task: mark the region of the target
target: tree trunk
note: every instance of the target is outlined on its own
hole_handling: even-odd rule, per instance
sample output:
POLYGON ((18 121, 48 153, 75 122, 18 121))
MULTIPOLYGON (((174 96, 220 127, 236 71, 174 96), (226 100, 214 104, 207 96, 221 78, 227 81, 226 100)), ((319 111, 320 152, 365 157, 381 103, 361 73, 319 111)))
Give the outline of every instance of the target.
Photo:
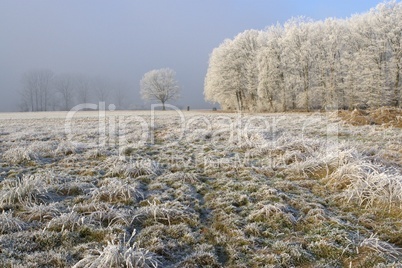
POLYGON ((284 73, 282 72, 281 71, 280 76, 282 88, 282 111, 285 112, 287 111, 287 106, 286 95, 285 82, 284 73))
POLYGON ((309 105, 310 101, 309 98, 309 87, 308 82, 309 84, 308 78, 309 74, 308 71, 308 67, 306 67, 304 68, 303 79, 304 79, 303 84, 303 89, 305 96, 305 101, 304 105, 307 112, 310 112, 309 105))
POLYGON ((35 107, 35 111, 38 111, 39 102, 38 101, 38 89, 36 89, 35 92, 35 105, 36 103, 35 107))
POLYGON ((400 90, 399 86, 400 80, 400 66, 401 65, 397 64, 397 70, 396 79, 394 85, 394 105, 395 107, 399 107, 400 105, 400 90))
POLYGON ((30 91, 30 96, 31 108, 31 112, 35 111, 34 110, 34 101, 32 89, 30 91))
POLYGON ((48 99, 47 94, 47 89, 44 94, 44 111, 47 111, 47 97, 48 99))
POLYGON ((236 91, 236 95, 238 104, 238 110, 241 112, 243 109, 243 102, 242 95, 240 91, 236 91))

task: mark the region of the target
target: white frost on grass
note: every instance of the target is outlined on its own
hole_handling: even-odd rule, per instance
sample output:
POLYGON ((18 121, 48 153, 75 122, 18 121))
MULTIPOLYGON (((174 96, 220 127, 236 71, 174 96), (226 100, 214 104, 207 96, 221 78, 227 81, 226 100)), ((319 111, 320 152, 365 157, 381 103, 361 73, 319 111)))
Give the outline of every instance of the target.
POLYGON ((140 176, 149 175, 156 175, 160 174, 161 170, 160 165, 156 162, 150 159, 142 158, 134 160, 129 159, 129 160, 122 159, 121 157, 114 156, 106 159, 104 164, 107 169, 108 167, 108 175, 113 177, 114 176, 119 176, 135 178, 140 176))
POLYGON ((132 241, 135 234, 135 229, 132 235, 126 242, 125 239, 120 239, 116 242, 115 240, 108 241, 106 246, 104 247, 102 251, 99 251, 99 255, 88 255, 81 260, 72 267, 74 268, 105 268, 114 267, 137 268, 154 268, 158 267, 160 263, 157 255, 143 248, 139 247, 138 243, 132 241))
POLYGON ((2 188, 0 191, 0 204, 9 205, 20 204, 27 205, 27 206, 42 202, 50 197, 47 196, 47 190, 44 177, 37 175, 23 175, 22 178, 19 178, 12 181, 2 181, 2 188))
POLYGON ((400 159, 402 144, 402 130, 372 126, 354 127, 337 122, 338 131, 328 130, 328 124, 334 124, 321 114, 258 114, 257 119, 248 124, 253 115, 245 115, 205 112, 185 112, 187 128, 181 141, 180 118, 173 112, 155 112, 154 144, 147 142, 137 143, 143 133, 137 121, 130 121, 130 115, 141 116, 145 121, 150 122, 149 112, 119 112, 106 119, 107 131, 111 125, 110 118, 123 123, 122 128, 107 134, 105 147, 97 147, 99 126, 95 113, 85 112, 77 114, 72 123, 73 132, 69 141, 64 132, 64 118, 28 114, 26 119, 0 120, 1 134, 0 153, 0 220, 4 229, 0 237, 0 265, 21 267, 42 266, 41 257, 50 260, 50 267, 115 267, 155 267, 177 267, 228 266, 257 267, 263 264, 275 266, 342 266, 352 259, 355 266, 398 265, 399 251, 393 244, 399 241, 399 218, 402 200, 400 159), (115 236, 134 229, 140 233, 128 242, 115 236), (362 234, 360 239, 352 239, 359 230, 362 234), (16 258, 11 252, 22 252, 16 258), (120 137, 125 143, 119 144, 120 137))
POLYGON ((37 159, 39 155, 34 151, 29 148, 21 146, 14 146, 16 147, 11 147, 11 148, 4 152, 3 157, 4 160, 12 164, 20 164, 27 161, 32 161, 37 159))
POLYGON ((5 212, 3 211, 0 215, 0 235, 3 234, 12 233, 24 230, 27 226, 27 224, 23 221, 13 216, 11 212, 5 212))
POLYGON ((136 182, 131 182, 127 179, 109 178, 105 178, 101 183, 99 188, 95 188, 91 193, 92 198, 96 201, 108 202, 112 203, 119 202, 127 203, 128 202, 134 202, 140 198, 144 196, 139 189, 139 184, 136 182))

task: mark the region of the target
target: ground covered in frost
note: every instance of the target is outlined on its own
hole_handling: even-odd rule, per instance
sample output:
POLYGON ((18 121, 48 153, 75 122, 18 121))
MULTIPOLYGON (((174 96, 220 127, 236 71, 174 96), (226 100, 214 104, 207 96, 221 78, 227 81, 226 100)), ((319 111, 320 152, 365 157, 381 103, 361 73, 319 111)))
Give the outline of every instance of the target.
POLYGON ((401 265, 402 217, 402 129, 379 124, 354 126, 343 121, 333 113, 301 114, 236 114, 213 112, 159 112, 152 114, 148 112, 109 112, 99 117, 97 112, 79 112, 68 120, 65 113, 0 114, 0 267, 287 267, 291 266, 314 267, 392 267, 401 265))

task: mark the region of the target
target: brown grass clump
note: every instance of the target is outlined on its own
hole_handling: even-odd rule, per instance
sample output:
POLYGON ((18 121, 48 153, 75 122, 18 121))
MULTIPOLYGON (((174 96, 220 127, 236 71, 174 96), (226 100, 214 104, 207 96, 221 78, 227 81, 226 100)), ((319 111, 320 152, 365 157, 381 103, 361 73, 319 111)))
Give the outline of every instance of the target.
POLYGON ((393 127, 402 128, 402 109, 391 107, 381 107, 381 108, 370 110, 360 110, 356 109, 352 111, 338 111, 338 116, 343 120, 355 126, 372 125, 383 125, 387 127, 393 127))
POLYGON ((402 128, 402 109, 387 107, 383 107, 373 111, 371 114, 372 119, 375 124, 385 124, 386 126, 390 126, 402 128))

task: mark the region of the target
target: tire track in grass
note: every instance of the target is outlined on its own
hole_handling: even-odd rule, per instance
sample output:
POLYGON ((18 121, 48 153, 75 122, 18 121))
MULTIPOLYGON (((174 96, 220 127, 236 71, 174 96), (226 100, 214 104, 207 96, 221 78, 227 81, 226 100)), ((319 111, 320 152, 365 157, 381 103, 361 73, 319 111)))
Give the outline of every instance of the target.
MULTIPOLYGON (((200 240, 203 241, 210 242, 210 231, 212 223, 212 217, 213 209, 209 208, 205 200, 205 194, 213 191, 213 188, 209 185, 209 181, 214 179, 207 176, 202 176, 199 180, 201 184, 199 191, 193 184, 191 187, 194 192, 194 197, 199 201, 200 208, 197 212, 199 213, 200 225, 201 234, 202 236, 200 240)), ((224 266, 228 262, 229 258, 227 254, 225 246, 213 243, 215 254, 220 265, 224 266)))

